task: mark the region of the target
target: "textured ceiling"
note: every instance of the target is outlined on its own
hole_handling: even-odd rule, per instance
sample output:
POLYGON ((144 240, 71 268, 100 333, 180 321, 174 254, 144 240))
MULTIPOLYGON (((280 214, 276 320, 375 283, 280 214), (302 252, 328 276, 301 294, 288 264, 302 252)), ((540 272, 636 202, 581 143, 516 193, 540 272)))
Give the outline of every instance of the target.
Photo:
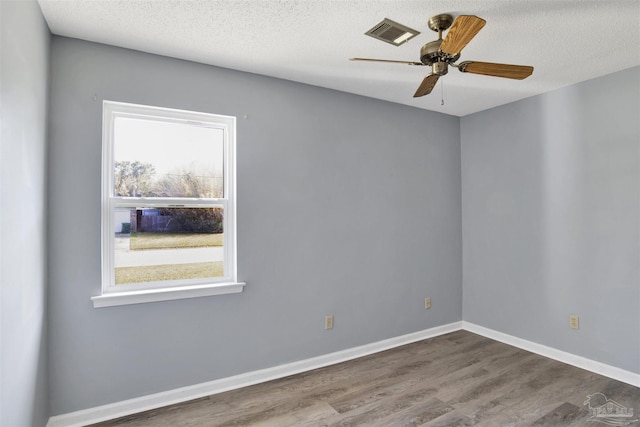
POLYGON ((640 1, 636 0, 527 0, 218 0, 38 0, 45 18, 53 34, 92 41, 315 85, 459 116, 465 115, 634 66, 640 65, 640 1), (535 66, 532 77, 521 81, 461 73, 452 68, 440 81, 431 95, 415 99, 411 97, 424 76, 430 72, 429 67, 347 61, 350 56, 418 61, 420 47, 438 36, 427 27, 428 18, 439 13, 478 15, 488 23, 463 51, 460 61, 473 60, 535 66), (386 17, 420 31, 419 35, 398 48, 362 34, 386 17), (442 92, 446 104, 440 105, 442 92))

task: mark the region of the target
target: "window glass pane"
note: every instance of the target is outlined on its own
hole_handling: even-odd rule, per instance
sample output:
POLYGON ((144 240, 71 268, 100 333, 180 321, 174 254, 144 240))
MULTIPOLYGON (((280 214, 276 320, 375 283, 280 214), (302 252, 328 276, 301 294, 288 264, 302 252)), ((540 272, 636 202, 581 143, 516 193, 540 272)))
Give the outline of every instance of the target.
POLYGON ((177 197, 220 198, 224 197, 223 169, 224 151, 224 131, 220 129, 174 122, 117 117, 114 124, 114 195, 133 197, 177 197))
POLYGON ((223 262, 224 258, 223 208, 117 208, 114 215, 115 233, 114 256, 116 285, 173 280, 197 279, 223 277, 224 273, 223 262))

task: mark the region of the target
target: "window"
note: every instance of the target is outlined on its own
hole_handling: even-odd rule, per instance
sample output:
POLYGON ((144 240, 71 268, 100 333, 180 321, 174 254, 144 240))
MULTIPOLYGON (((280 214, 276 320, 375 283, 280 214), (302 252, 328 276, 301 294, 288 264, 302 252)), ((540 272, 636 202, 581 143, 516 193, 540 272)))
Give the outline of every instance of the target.
POLYGON ((96 307, 241 292, 245 284, 237 282, 236 258, 235 173, 235 117, 105 101, 103 107, 102 215, 102 294, 92 299, 96 307))

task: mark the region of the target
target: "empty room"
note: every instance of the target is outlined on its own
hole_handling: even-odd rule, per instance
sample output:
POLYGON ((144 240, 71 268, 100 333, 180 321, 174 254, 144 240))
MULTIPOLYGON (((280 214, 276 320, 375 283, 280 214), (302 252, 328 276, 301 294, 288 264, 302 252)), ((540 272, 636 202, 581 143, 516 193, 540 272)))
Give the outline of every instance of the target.
POLYGON ((640 3, 636 0, 568 1, 441 0, 0 0, 0 427, 143 426, 640 426, 640 3))

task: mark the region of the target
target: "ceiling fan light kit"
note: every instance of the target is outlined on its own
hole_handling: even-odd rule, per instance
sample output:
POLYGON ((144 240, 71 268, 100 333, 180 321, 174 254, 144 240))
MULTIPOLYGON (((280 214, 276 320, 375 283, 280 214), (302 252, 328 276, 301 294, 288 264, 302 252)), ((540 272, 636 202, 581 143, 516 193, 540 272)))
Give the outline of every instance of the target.
MULTIPOLYGON (((450 14, 439 14, 429 19, 428 24, 429 28, 438 33, 438 39, 427 43, 420 48, 420 62, 361 58, 349 58, 354 61, 367 61, 397 63, 419 66, 432 66, 432 72, 425 77, 413 96, 420 97, 431 93, 440 76, 447 75, 449 65, 458 68, 460 72, 521 80, 531 75, 533 71, 533 66, 526 66, 475 61, 465 61, 456 65, 462 50, 478 33, 486 23, 484 19, 471 15, 461 15, 454 19, 450 14), (442 32, 449 30, 445 38, 442 38, 442 32)), ((384 33, 389 31, 386 37, 399 37, 394 40, 402 39, 400 27, 409 28, 386 19, 365 34, 390 43, 400 45, 370 33, 371 32, 384 33), (384 26, 385 20, 399 27, 394 32, 384 26)), ((406 42, 415 36, 406 36, 402 42, 406 42)))

